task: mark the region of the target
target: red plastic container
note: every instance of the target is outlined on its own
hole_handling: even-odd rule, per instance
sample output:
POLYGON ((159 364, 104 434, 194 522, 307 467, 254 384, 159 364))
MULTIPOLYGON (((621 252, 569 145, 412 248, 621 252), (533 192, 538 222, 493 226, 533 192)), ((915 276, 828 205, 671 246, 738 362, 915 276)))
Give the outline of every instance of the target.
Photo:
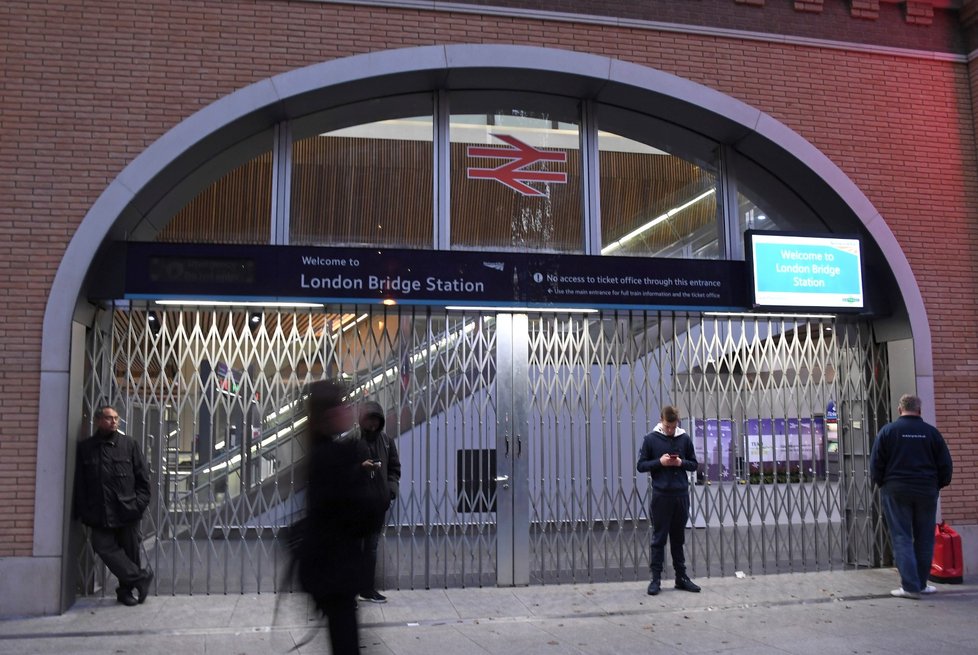
POLYGON ((935 527, 935 540, 934 555, 930 572, 930 580, 935 582, 949 584, 961 584, 963 580, 962 548, 960 535, 943 521, 935 527))

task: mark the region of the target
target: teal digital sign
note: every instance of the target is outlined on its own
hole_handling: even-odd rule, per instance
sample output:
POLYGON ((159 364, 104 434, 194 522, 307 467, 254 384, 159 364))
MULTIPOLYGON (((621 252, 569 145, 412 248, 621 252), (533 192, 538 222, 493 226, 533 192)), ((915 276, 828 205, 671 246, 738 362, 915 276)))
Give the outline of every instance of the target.
POLYGON ((858 238, 831 236, 807 236, 770 232, 747 232, 747 253, 751 271, 753 299, 755 307, 856 310, 864 308, 864 296, 860 242, 858 238))

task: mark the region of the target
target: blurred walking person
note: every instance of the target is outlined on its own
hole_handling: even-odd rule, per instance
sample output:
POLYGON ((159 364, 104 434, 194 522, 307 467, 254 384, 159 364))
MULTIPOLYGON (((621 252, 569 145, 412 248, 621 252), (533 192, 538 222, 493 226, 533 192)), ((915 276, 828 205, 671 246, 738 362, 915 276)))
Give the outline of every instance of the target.
POLYGON ((306 489, 306 516, 297 550, 300 583, 327 620, 332 655, 355 655, 359 653, 359 640, 355 596, 358 590, 362 568, 361 541, 369 532, 363 497, 358 488, 360 468, 356 441, 352 431, 355 424, 355 410, 348 397, 349 390, 344 383, 334 380, 314 382, 308 387, 307 412, 309 423, 309 471, 306 489))

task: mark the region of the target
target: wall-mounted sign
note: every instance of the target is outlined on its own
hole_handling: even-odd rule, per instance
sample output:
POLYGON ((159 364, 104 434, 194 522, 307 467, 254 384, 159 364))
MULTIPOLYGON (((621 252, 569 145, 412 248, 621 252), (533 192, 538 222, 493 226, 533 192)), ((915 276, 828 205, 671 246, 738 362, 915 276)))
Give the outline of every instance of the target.
POLYGON ((568 180, 568 173, 557 171, 528 170, 529 167, 542 162, 567 162, 567 152, 557 150, 540 150, 512 136, 503 134, 492 134, 508 146, 467 146, 466 155, 471 158, 505 159, 509 161, 496 167, 467 167, 466 172, 468 179, 493 179, 526 196, 543 196, 544 192, 528 185, 527 182, 543 182, 565 184, 568 180))
POLYGON ((752 305, 759 308, 800 309, 862 310, 865 305, 863 284, 861 244, 859 238, 831 235, 807 235, 779 232, 748 231, 745 236, 752 305))
POLYGON ((743 310, 747 305, 744 262, 728 261, 543 254, 274 246, 234 246, 135 242, 119 245, 125 249, 126 271, 123 295, 128 298, 235 300, 390 303, 394 304, 624 308, 693 308, 743 310))

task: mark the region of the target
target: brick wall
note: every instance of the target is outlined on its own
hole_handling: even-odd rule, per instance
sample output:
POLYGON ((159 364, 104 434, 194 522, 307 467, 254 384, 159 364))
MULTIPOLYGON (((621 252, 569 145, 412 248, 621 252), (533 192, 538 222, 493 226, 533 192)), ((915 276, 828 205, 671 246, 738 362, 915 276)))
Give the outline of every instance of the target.
POLYGON ((250 83, 301 66, 374 50, 446 43, 501 43, 549 46, 613 57, 654 67, 700 82, 764 110, 805 136, 839 165, 871 199, 905 248, 922 290, 934 333, 938 422, 952 445, 958 474, 943 506, 947 519, 978 522, 976 487, 978 444, 972 425, 978 412, 978 339, 974 339, 978 312, 974 253, 978 247, 974 88, 978 76, 964 64, 772 43, 561 22, 546 24, 527 19, 278 0, 145 0, 135 3, 112 0, 7 0, 0 4, 0 263, 0 291, 6 310, 0 314, 0 521, 0 557, 31 555, 40 357, 40 329, 48 290, 69 239, 93 202, 123 168, 161 134, 198 109, 250 83))
POLYGON ((957 24, 958 13, 949 0, 640 0, 469 0, 460 3, 435 2, 431 5, 447 6, 460 4, 493 10, 501 8, 521 10, 547 11, 571 14, 704 26, 915 49, 961 52, 962 36, 957 24))

